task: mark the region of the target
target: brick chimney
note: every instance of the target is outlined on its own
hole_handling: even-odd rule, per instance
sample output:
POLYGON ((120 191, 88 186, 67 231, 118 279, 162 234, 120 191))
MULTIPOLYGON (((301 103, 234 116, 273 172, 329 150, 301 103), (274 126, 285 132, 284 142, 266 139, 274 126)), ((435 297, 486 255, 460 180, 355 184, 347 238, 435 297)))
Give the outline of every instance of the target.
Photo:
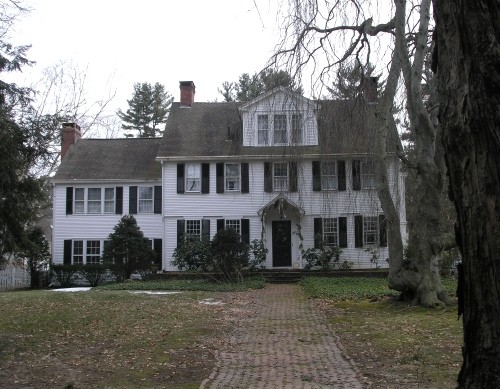
POLYGON ((362 82, 363 86, 363 90, 365 101, 368 104, 376 104, 378 99, 378 77, 363 77, 362 82))
POLYGON ((75 123, 63 123, 62 133, 61 156, 61 160, 63 160, 69 150, 70 146, 76 143, 81 138, 81 134, 80 127, 75 123))
POLYGON ((195 85, 193 81, 180 81, 180 103, 181 107, 191 107, 194 102, 195 90, 195 85))

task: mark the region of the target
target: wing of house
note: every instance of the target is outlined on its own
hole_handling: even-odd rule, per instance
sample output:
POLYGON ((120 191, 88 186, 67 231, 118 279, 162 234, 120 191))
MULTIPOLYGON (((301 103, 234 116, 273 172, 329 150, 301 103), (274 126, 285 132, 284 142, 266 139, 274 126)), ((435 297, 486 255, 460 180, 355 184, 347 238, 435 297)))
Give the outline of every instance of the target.
MULTIPOLYGON (((164 270, 176 270, 170 263, 179 239, 186 233, 212 238, 220 228, 235 228, 245 242, 262 239, 269 250, 266 268, 302 268, 304 264, 302 257, 303 250, 315 246, 322 240, 343 249, 341 259, 351 262, 356 269, 374 267, 369 249, 376 249, 383 266, 388 255, 383 213, 374 186, 374 167, 372 157, 375 132, 372 126, 374 105, 362 99, 354 101, 312 101, 282 88, 274 89, 247 103, 224 102, 206 103, 194 101, 195 87, 193 82, 180 82, 181 100, 172 104, 163 139, 120 139, 102 140, 80 139, 77 125, 66 126, 63 132, 63 161, 54 179, 54 213, 53 258, 55 263, 70 262, 82 263, 98 261, 105 239, 123 214, 134 213, 146 237, 150 238, 164 270)), ((400 212, 402 234, 406 236, 404 181, 397 158, 390 156, 389 173, 391 193, 400 212)), ((396 139, 388 139, 389 150, 395 150, 396 139)))

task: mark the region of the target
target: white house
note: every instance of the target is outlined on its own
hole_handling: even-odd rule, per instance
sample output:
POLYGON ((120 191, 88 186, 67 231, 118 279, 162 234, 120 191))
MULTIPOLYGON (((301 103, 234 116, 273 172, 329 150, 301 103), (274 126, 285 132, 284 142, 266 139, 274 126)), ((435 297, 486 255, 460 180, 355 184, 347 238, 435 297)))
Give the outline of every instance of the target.
MULTIPOLYGON (((262 239, 269 250, 265 266, 269 268, 303 268, 302 250, 316 246, 321 239, 342 249, 341 260, 352 262, 354 268, 374 268, 368 248, 377 250, 383 267, 388 256, 384 217, 374 186, 374 167, 372 158, 375 132, 372 118, 375 101, 364 98, 353 101, 310 100, 282 88, 272 90, 247 103, 225 102, 203 103, 194 101, 195 85, 190 81, 180 83, 181 100, 173 102, 163 139, 80 139, 78 126, 72 123, 63 128, 62 163, 53 180, 54 188, 53 263, 86 263, 99 261, 105 240, 123 214, 134 214, 142 231, 151 241, 163 270, 177 270, 171 264, 173 253, 181 237, 187 233, 212 238, 219 229, 233 227, 247 244, 255 239, 262 239)), ((400 212, 402 234, 406 237, 405 197, 404 181, 396 155, 390 159, 389 173, 391 194, 400 212)), ((397 139, 388 139, 388 150, 395 150, 397 139)))

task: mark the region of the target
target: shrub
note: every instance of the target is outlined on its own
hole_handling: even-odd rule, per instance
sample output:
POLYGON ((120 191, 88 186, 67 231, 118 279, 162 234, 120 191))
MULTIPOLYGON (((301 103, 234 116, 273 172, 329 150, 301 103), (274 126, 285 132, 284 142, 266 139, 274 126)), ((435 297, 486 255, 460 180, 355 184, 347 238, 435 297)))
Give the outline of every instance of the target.
POLYGON ((262 265, 265 261, 267 256, 268 250, 265 246, 264 241, 256 239, 251 242, 250 248, 250 252, 254 255, 253 256, 249 263, 251 270, 262 269, 266 266, 262 265))
POLYGON ((61 287, 71 287, 74 276, 80 269, 80 266, 76 265, 66 264, 53 264, 51 268, 52 273, 61 287))
POLYGON ((322 243, 319 248, 309 248, 303 252, 303 257, 306 261, 305 269, 310 270, 314 268, 319 268, 324 271, 330 270, 337 266, 341 269, 341 266, 346 266, 347 261, 344 261, 344 264, 340 264, 339 262, 342 251, 338 246, 329 246, 322 243))
POLYGON ((215 270, 221 273, 227 280, 231 280, 235 276, 241 279, 241 271, 249 266, 249 250, 248 245, 241 241, 240 236, 233 228, 217 231, 210 245, 210 257, 211 263, 215 270))
POLYGON ((82 275, 90 285, 92 287, 98 286, 103 279, 106 273, 107 269, 106 265, 98 264, 87 264, 80 267, 79 270, 82 275))
POLYGON ((197 235, 186 235, 179 246, 174 251, 174 259, 171 263, 180 270, 201 270, 205 271, 209 269, 208 254, 210 243, 207 239, 202 239, 197 235))

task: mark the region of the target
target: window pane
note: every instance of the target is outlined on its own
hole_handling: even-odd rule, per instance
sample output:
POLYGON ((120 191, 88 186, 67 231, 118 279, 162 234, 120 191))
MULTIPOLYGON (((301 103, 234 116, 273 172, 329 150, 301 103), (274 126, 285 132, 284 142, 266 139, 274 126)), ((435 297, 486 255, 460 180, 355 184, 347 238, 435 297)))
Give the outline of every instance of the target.
POLYGON ((363 217, 363 237, 365 245, 377 245, 378 241, 378 216, 372 217, 363 217))
POLYGON ((293 114, 292 117, 292 142, 296 144, 300 144, 304 141, 302 141, 303 135, 303 115, 301 114, 293 114))
POLYGON ((227 229, 231 228, 234 229, 240 236, 240 220, 226 220, 225 223, 225 228, 227 229))
POLYGON ((201 221, 199 220, 186 220, 186 234, 189 235, 196 235, 201 236, 201 221))
POLYGON ((226 190, 229 191, 239 191, 240 189, 240 165, 238 164, 226 164, 226 190))
POLYGON ((138 210, 139 213, 152 213, 153 211, 153 187, 139 187, 139 191, 138 210))
POLYGON ((326 245, 333 246, 337 246, 338 244, 338 219, 336 218, 326 218, 324 219, 323 220, 323 239, 326 245))
POLYGON ((96 264, 100 262, 100 241, 98 240, 89 240, 88 242, 87 240, 86 257, 86 263, 89 264, 96 264))
POLYGON ((87 212, 90 213, 101 213, 101 188, 90 188, 88 189, 87 198, 87 212))
POLYGON ((186 192, 200 192, 201 188, 200 169, 200 164, 187 164, 186 167, 186 192))
POLYGON ((75 188, 74 193, 75 198, 74 201, 74 213, 84 213, 85 211, 84 192, 84 188, 75 188))
POLYGON ((114 213, 115 209, 115 199, 114 188, 105 188, 105 192, 104 211, 106 213, 114 213))
POLYGON ((363 161, 361 165, 362 179, 362 185, 363 189, 368 189, 375 188, 375 169, 374 162, 372 161, 363 161))
POLYGON ((288 164, 286 163, 276 163, 273 165, 274 173, 274 190, 279 191, 287 190, 288 188, 288 164))
POLYGON ((286 144, 287 142, 287 124, 286 126, 287 119, 286 115, 274 115, 274 143, 277 144, 286 144))
POLYGON ((73 264, 83 264, 83 241, 73 241, 73 264))
POLYGON ((266 145, 268 144, 269 122, 269 116, 267 115, 258 115, 257 119, 258 125, 257 124, 258 134, 258 144, 261 145, 266 145))
POLYGON ((322 189, 326 190, 330 190, 337 189, 337 184, 336 165, 335 161, 331 161, 327 162, 323 162, 321 165, 321 173, 322 185, 322 189))

